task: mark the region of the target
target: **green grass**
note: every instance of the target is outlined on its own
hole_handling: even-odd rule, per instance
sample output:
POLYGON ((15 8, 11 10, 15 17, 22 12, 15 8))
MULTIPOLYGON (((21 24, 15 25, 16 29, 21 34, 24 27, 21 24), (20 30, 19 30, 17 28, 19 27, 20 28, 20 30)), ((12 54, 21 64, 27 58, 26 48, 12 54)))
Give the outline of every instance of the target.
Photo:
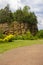
POLYGON ((21 47, 25 46, 29 46, 35 44, 43 44, 43 40, 15 40, 14 42, 10 42, 6 43, 8 42, 4 43, 0 43, 0 53, 2 53, 13 48, 21 47))

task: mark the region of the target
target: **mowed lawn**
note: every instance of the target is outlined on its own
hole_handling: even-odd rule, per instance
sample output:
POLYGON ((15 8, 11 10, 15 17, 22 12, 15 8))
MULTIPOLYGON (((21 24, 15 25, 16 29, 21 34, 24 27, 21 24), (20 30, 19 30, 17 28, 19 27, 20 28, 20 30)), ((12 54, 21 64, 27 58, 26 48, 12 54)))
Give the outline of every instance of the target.
POLYGON ((15 48, 26 46, 29 46, 35 44, 43 44, 43 40, 15 40, 12 42, 0 43, 0 54, 8 50, 15 48))

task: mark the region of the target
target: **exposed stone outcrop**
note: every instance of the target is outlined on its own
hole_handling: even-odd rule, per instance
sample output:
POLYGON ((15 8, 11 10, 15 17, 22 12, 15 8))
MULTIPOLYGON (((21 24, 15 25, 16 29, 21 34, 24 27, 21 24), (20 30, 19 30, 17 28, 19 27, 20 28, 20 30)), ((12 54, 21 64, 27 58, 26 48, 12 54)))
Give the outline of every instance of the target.
POLYGON ((32 26, 27 23, 21 23, 21 24, 17 22, 14 22, 10 24, 6 23, 0 24, 0 32, 2 32, 4 34, 17 34, 15 35, 21 34, 25 34, 29 29, 33 35, 36 34, 37 30, 37 26, 36 25, 32 25, 32 26))

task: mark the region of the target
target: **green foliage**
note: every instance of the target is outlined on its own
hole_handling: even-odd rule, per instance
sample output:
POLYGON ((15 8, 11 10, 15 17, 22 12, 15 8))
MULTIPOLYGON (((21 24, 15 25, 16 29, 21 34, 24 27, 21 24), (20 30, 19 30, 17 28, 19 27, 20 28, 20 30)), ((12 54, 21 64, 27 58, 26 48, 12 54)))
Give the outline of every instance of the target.
POLYGON ((29 16, 28 14, 29 21, 28 19, 28 23, 33 24, 37 24, 38 22, 37 23, 37 18, 34 12, 30 12, 29 16))
POLYGON ((0 37, 0 42, 12 42, 14 40, 33 40, 42 39, 43 37, 43 30, 40 30, 37 34, 36 36, 32 36, 30 32, 31 31, 27 31, 27 33, 26 34, 18 35, 12 35, 12 34, 5 36, 4 37, 2 33, 0 37))
POLYGON ((37 19, 35 13, 31 12, 30 11, 30 7, 26 6, 24 6, 23 10, 21 9, 16 10, 16 12, 14 12, 14 20, 21 22, 19 21, 23 22, 32 23, 34 24, 35 23, 36 24, 37 23, 37 19))
POLYGON ((18 9, 18 11, 17 9, 15 13, 14 11, 14 20, 19 22, 23 22, 23 13, 21 9, 18 9))
POLYGON ((30 32, 29 31, 25 34, 19 35, 11 35, 11 34, 6 36, 2 38, 0 38, 0 42, 12 42, 14 40, 34 40, 34 39, 30 32))
POLYGON ((35 33, 32 35, 35 35, 37 33, 38 29, 37 25, 38 21, 37 23, 37 18, 35 14, 35 13, 30 11, 30 7, 26 6, 25 5, 23 9, 19 9, 15 11, 17 12, 14 12, 14 20, 15 20, 20 23, 23 22, 24 23, 28 23, 28 27, 29 25, 28 30, 30 27, 30 32, 33 33, 31 32, 35 33), (32 29, 31 30, 31 28, 32 28, 32 29), (33 31, 34 30, 36 31, 33 31))
POLYGON ((28 30, 27 33, 23 35, 22 36, 23 39, 26 40, 34 40, 34 39, 30 32, 28 30))
POLYGON ((30 32, 26 32, 28 33, 22 35, 23 39, 26 40, 30 39, 30 32))
POLYGON ((6 36, 3 40, 7 42, 12 42, 14 38, 14 36, 13 35, 10 35, 6 36))
POLYGON ((5 35, 1 33, 0 32, 0 37, 1 39, 5 38, 6 35, 5 35))
POLYGON ((38 32, 36 36, 41 39, 42 37, 43 39, 43 30, 42 30, 38 31, 38 32))
POLYGON ((4 40, 2 39, 4 39, 6 35, 5 35, 0 32, 0 42, 4 42, 4 40))
POLYGON ((23 40, 22 37, 22 35, 16 35, 15 37, 14 35, 14 40, 23 40))
POLYGON ((29 31, 25 34, 19 35, 14 36, 14 40, 34 40, 34 38, 29 31))
POLYGON ((4 42, 3 39, 0 39, 0 43, 4 42))
POLYGON ((40 31, 36 34, 38 35, 33 36, 32 34, 31 36, 30 30, 29 32, 28 30, 26 34, 18 35, 11 35, 11 34, 6 36, 5 38, 1 33, 0 40, 0 42, 12 42, 14 40, 33 40, 42 39, 43 37, 43 30, 40 31))
POLYGON ((37 35, 35 35, 34 38, 36 40, 38 40, 39 39, 37 35))
POLYGON ((28 6, 24 6, 23 11, 23 13, 26 17, 30 12, 30 7, 28 6))
POLYGON ((14 35, 10 35, 12 34, 8 35, 4 37, 0 37, 0 42, 12 42, 14 39, 14 35))
MULTIPOLYGON (((9 25, 8 25, 10 29, 10 26, 12 24, 13 21, 16 21, 19 22, 21 24, 23 22, 23 23, 28 23, 29 27, 28 27, 28 30, 30 28, 30 32, 31 32, 31 27, 33 29, 37 28, 36 31, 39 29, 37 28, 37 18, 35 14, 35 13, 30 11, 30 7, 29 6, 24 6, 24 8, 22 9, 21 8, 15 11, 14 13, 13 12, 11 12, 11 10, 9 9, 9 5, 6 6, 5 8, 0 10, 0 23, 4 23, 7 22, 9 25), (35 27, 33 27, 35 25, 35 27), (31 25, 31 26, 30 25, 31 25), (33 25, 33 26, 32 25, 33 25)), ((32 32, 35 33, 35 32, 32 32)), ((24 25, 24 26, 26 26, 24 25)), ((22 27, 20 26, 20 27, 22 27)))
POLYGON ((13 15, 9 8, 9 6, 8 4, 5 8, 0 10, 0 23, 6 23, 4 22, 10 23, 14 20, 13 15))

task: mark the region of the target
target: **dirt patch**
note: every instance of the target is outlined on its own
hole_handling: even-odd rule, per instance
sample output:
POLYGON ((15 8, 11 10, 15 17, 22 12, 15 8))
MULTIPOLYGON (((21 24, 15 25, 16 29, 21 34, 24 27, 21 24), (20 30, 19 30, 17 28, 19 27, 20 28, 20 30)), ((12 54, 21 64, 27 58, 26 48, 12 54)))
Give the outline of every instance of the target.
POLYGON ((39 45, 36 45, 24 47, 19 48, 21 47, 14 49, 13 49, 4 53, 0 55, 0 65, 43 65, 43 44, 39 45))

